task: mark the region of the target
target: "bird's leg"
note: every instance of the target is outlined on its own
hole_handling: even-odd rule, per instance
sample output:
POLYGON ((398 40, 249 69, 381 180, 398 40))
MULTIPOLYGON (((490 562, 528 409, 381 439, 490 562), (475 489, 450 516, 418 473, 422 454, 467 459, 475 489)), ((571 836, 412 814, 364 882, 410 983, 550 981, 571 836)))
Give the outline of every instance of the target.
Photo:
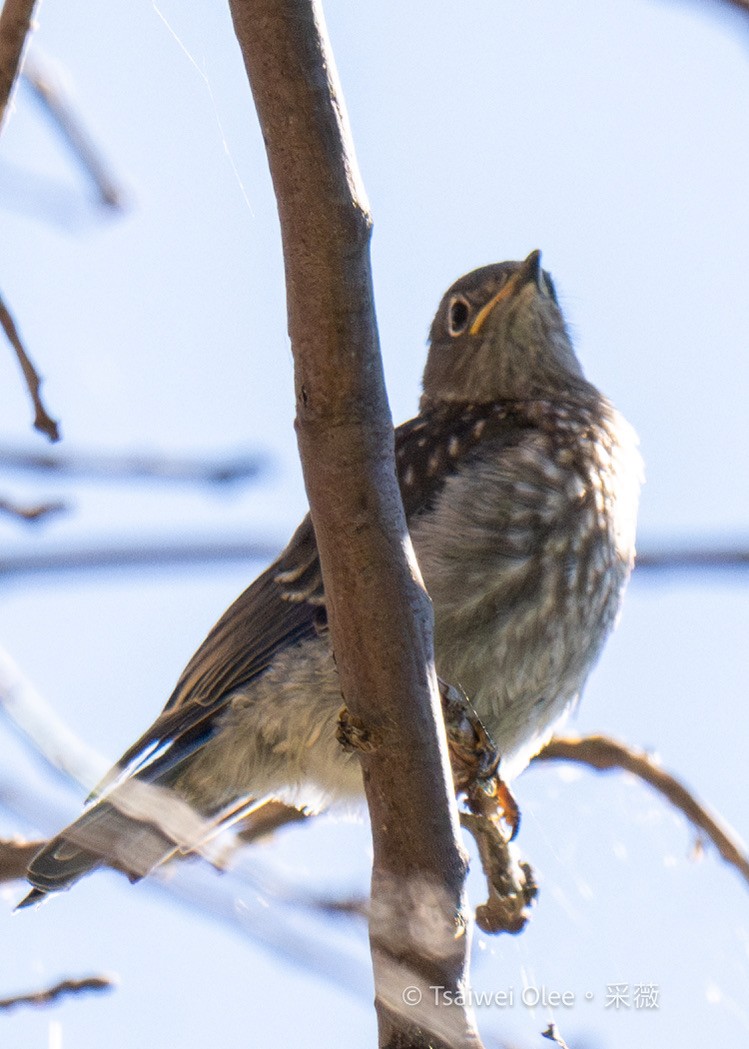
POLYGON ((476 841, 483 870, 488 882, 489 896, 486 902, 476 908, 476 924, 486 933, 509 932, 515 934, 523 930, 530 917, 529 909, 536 897, 538 891, 531 866, 519 860, 515 846, 503 836, 498 821, 484 814, 461 813, 461 823, 472 835, 476 841))
POLYGON ((501 778, 499 771, 500 755, 488 732, 465 694, 460 690, 440 680, 439 685, 451 764, 456 793, 465 795, 470 811, 502 822, 507 828, 510 841, 516 837, 520 823, 520 810, 510 788, 501 778))
POLYGON ((465 694, 440 680, 440 691, 456 794, 463 794, 469 811, 461 813, 461 824, 474 836, 489 889, 488 901, 476 909, 476 922, 482 930, 489 933, 521 931, 529 919, 528 908, 538 893, 531 867, 518 859, 516 850, 512 844, 520 825, 520 811, 510 789, 499 774, 500 754, 465 694))

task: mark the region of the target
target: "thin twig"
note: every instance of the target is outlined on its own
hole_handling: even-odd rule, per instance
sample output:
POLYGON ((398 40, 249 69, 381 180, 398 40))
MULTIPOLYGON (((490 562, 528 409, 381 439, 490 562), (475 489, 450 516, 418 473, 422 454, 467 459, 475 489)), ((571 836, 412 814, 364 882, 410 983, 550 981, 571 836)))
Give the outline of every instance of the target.
POLYGON ((22 62, 26 44, 32 29, 34 11, 37 0, 5 0, 0 13, 0 133, 3 128, 6 116, 10 109, 9 104, 22 62))
POLYGON ((562 1037, 554 1023, 549 1023, 548 1027, 542 1033, 542 1037, 543 1037, 551 1041, 561 1049, 569 1049, 569 1048, 566 1042, 562 1037))
POLYGON ((187 484, 200 483, 221 485, 254 480, 267 469, 267 460, 260 454, 241 454, 233 457, 207 458, 173 456, 155 453, 95 453, 82 451, 57 449, 47 452, 0 445, 0 468, 37 473, 82 477, 109 482, 153 479, 187 484))
MULTIPOLYGON (((132 546, 123 545, 24 551, 20 553, 6 553, 0 557, 0 577, 64 573, 71 571, 95 571, 107 569, 167 568, 178 565, 206 564, 273 560, 278 554, 279 544, 268 541, 218 537, 211 539, 199 539, 179 544, 171 541, 155 542, 141 542, 132 546)), ((650 555, 644 552, 642 569, 654 576, 672 569, 690 571, 707 571, 745 568, 749 563, 749 553, 737 552, 730 564, 723 551, 711 551, 705 547, 700 555, 701 560, 678 560, 682 555, 661 553, 650 555)))
POLYGON ((184 564, 207 564, 244 561, 270 561, 278 554, 279 544, 264 541, 240 540, 234 541, 205 539, 179 545, 171 543, 142 543, 132 546, 92 547, 26 551, 0 556, 0 577, 33 575, 74 571, 95 571, 109 569, 167 567, 184 564))
POLYGON ((0 496, 0 512, 16 519, 31 523, 36 523, 52 515, 68 510, 67 505, 61 501, 52 501, 44 503, 26 504, 19 504, 0 496))
POLYGON ((98 148, 84 128, 81 120, 59 85, 48 71, 36 61, 27 63, 23 72, 24 78, 51 118, 83 170, 94 186, 101 204, 115 210, 124 210, 127 199, 126 194, 116 180, 98 148))
POLYGON ((90 992, 108 991, 116 987, 116 981, 113 977, 101 975, 81 978, 77 979, 71 978, 63 980, 48 988, 41 989, 37 991, 0 999, 0 1010, 7 1010, 23 1005, 39 1006, 53 1004, 62 997, 90 992))
POLYGON ((60 438, 58 423, 51 418, 43 404, 40 394, 41 380, 29 358, 24 348, 14 321, 3 300, 0 295, 0 322, 8 339, 15 351, 24 376, 35 411, 34 428, 47 435, 52 442, 57 442, 60 438))
POLYGON ((689 572, 744 569, 749 567, 749 548, 739 545, 715 546, 705 544, 700 546, 651 548, 638 551, 636 562, 636 577, 640 576, 644 573, 660 573, 664 571, 689 571, 689 572))
POLYGON ((12 841, 0 841, 0 883, 24 879, 28 865, 33 857, 42 847, 44 842, 38 842, 12 841))
POLYGON ((55 712, 51 705, 40 695, 4 649, 0 648, 0 710, 31 743, 35 751, 49 767, 88 791, 99 781, 107 770, 108 764, 103 758, 81 741, 55 712))
POLYGON ((553 738, 534 760, 560 760, 576 762, 600 771, 623 770, 632 773, 655 789, 686 817, 690 822, 712 842, 723 859, 740 873, 749 884, 749 859, 746 848, 734 830, 718 817, 711 814, 680 781, 660 767, 652 756, 606 736, 553 738))

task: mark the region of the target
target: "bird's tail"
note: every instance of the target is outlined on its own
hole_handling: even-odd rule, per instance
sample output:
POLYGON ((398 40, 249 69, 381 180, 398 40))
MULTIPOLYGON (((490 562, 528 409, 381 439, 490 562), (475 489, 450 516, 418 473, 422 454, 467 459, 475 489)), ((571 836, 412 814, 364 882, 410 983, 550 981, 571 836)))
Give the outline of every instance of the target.
POLYGON ((214 826, 168 788, 135 780, 128 780, 118 786, 102 800, 97 802, 42 848, 29 865, 28 878, 34 888, 18 906, 25 907, 37 902, 49 893, 67 889, 86 874, 100 866, 108 866, 121 871, 136 882, 177 852, 186 853, 197 849, 210 835, 214 826))

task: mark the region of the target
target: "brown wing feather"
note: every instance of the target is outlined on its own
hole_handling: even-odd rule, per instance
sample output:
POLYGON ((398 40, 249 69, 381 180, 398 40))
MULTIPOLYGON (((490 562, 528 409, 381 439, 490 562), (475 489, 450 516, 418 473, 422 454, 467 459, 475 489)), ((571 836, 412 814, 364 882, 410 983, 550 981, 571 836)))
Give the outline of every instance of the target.
MULTIPOLYGON (((174 755, 149 765, 149 776, 158 777, 205 738, 216 715, 222 711, 232 693, 246 686, 271 664, 277 651, 318 635, 326 629, 323 584, 313 526, 308 514, 277 561, 246 589, 222 616, 187 665, 161 715, 123 757, 95 794, 114 780, 122 770, 136 762, 133 772, 161 745, 179 743, 174 755)), ((406 513, 410 521, 429 506, 448 476, 486 437, 516 439, 519 428, 518 406, 456 404, 433 409, 400 426, 395 433, 396 464, 406 513)))

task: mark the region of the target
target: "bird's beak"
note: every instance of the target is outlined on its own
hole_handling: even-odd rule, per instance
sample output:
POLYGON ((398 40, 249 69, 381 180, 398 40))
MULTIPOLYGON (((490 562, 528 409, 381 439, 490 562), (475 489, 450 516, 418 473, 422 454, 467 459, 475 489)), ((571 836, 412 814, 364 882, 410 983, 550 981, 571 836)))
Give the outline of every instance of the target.
POLYGON ((542 271, 541 266, 541 251, 537 249, 529 254, 522 264, 520 269, 514 278, 518 289, 528 283, 534 282, 539 289, 542 287, 541 280, 542 271))
POLYGON ((470 328, 470 334, 475 335, 479 333, 485 322, 497 304, 510 298, 526 285, 532 282, 536 284, 537 288, 541 289, 541 251, 537 249, 530 253, 521 265, 519 269, 496 294, 481 309, 477 314, 470 328))

